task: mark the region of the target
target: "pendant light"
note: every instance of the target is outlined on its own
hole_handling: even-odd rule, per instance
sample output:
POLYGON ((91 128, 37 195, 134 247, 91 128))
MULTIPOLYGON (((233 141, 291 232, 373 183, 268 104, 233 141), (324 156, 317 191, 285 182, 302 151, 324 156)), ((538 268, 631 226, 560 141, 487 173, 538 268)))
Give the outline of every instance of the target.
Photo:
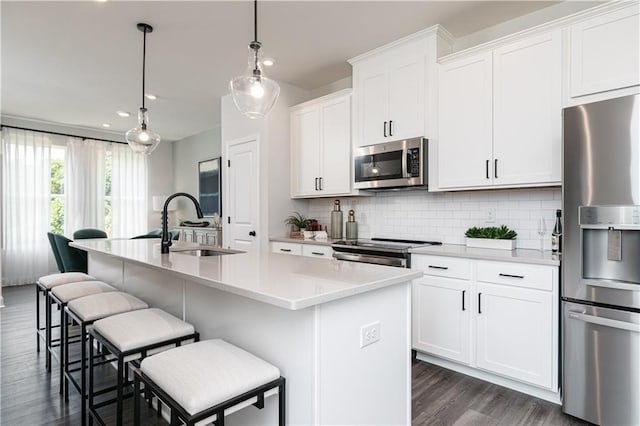
POLYGON ((279 95, 280 89, 279 85, 273 80, 266 77, 262 68, 260 48, 262 44, 258 41, 257 32, 257 0, 254 0, 254 39, 249 45, 249 51, 248 66, 244 74, 233 79, 229 84, 232 97, 236 106, 242 114, 249 118, 254 119, 262 118, 267 115, 275 104, 279 95))
POLYGON ((146 52, 146 34, 152 32, 153 28, 149 25, 145 23, 137 23, 137 29, 143 33, 143 50, 142 73, 142 106, 138 112, 138 125, 126 132, 126 140, 133 151, 149 154, 155 150, 161 139, 159 135, 148 128, 148 112, 145 106, 145 74, 146 52))

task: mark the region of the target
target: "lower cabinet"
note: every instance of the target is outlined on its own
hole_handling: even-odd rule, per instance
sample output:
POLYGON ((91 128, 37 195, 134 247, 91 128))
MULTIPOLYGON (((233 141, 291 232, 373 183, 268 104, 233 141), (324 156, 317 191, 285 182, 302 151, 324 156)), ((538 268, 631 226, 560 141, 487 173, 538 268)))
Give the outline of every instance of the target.
POLYGON ((412 254, 413 269, 423 269, 425 275, 413 283, 413 314, 412 337, 414 349, 441 358, 553 392, 558 390, 558 267, 442 257, 412 254), (454 273, 457 266, 464 274, 454 273))
POLYGON ((301 256, 332 259, 333 250, 330 245, 325 245, 301 243, 297 243, 273 241, 271 244, 271 251, 275 253, 294 255, 301 256))

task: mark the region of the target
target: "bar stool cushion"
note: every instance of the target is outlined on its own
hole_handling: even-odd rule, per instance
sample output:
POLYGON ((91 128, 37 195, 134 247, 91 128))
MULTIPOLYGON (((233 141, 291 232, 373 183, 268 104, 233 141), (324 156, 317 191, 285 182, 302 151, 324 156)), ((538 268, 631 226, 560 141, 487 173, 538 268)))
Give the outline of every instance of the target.
POLYGON ((278 368, 246 351, 220 339, 213 339, 171 349, 144 359, 141 363, 140 370, 192 415, 279 378, 281 373, 278 368))
POLYGON ((67 284, 75 282, 86 281, 93 281, 97 279, 87 274, 80 272, 69 272, 67 273, 57 273, 44 276, 38 279, 38 283, 45 288, 50 289, 56 286, 67 284))
POLYGON ((196 333, 193 326, 158 308, 150 308, 114 315, 94 322, 94 329, 118 349, 123 352, 196 333))
POLYGON ((62 303, 67 303, 75 299, 94 294, 115 291, 115 288, 101 281, 82 281, 54 287, 51 291, 62 303))
POLYGON ((126 312, 148 308, 147 303, 127 293, 118 291, 94 294, 73 300, 68 303, 68 309, 77 315, 82 321, 86 322, 126 312))

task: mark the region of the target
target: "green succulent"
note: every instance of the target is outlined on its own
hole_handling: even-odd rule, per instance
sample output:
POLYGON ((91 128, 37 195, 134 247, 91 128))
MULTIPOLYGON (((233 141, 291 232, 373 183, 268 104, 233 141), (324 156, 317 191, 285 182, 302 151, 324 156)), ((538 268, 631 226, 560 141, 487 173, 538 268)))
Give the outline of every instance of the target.
POLYGON ((292 225, 295 227, 299 229, 305 228, 311 223, 311 219, 306 218, 301 214, 298 212, 294 212, 294 214, 287 217, 284 221, 287 224, 292 225))
POLYGON ((483 228, 479 227, 471 227, 465 232, 465 236, 469 238, 499 239, 504 240, 511 240, 516 238, 517 234, 515 231, 510 229, 504 225, 499 226, 501 227, 487 227, 483 228))

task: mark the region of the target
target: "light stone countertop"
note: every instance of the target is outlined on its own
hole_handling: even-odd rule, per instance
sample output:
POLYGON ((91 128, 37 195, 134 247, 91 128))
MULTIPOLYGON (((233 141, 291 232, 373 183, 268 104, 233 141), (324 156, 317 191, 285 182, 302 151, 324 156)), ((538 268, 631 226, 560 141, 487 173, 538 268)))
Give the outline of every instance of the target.
POLYGON ((464 245, 443 244, 439 246, 428 246, 411 249, 411 253, 416 254, 420 254, 466 258, 470 259, 499 261, 521 263, 555 266, 560 266, 560 256, 553 254, 549 251, 542 252, 537 250, 526 249, 504 250, 480 248, 469 248, 464 245))
MULTIPOLYGON (((160 254, 160 243, 158 239, 100 239, 96 240, 77 240, 69 245, 87 251, 91 255, 102 255, 118 258, 131 263, 162 270, 190 281, 287 309, 297 310, 393 285, 407 282, 422 276, 421 271, 329 259, 320 259, 267 252, 258 254, 245 253, 206 257, 199 257, 177 252, 160 254)), ((174 242, 173 248, 197 248, 196 244, 174 242)))
POLYGON ((318 245, 331 246, 334 242, 343 240, 345 239, 333 239, 331 238, 315 240, 316 239, 306 239, 286 237, 269 237, 269 241, 274 242, 283 242, 292 243, 309 244, 318 245))

